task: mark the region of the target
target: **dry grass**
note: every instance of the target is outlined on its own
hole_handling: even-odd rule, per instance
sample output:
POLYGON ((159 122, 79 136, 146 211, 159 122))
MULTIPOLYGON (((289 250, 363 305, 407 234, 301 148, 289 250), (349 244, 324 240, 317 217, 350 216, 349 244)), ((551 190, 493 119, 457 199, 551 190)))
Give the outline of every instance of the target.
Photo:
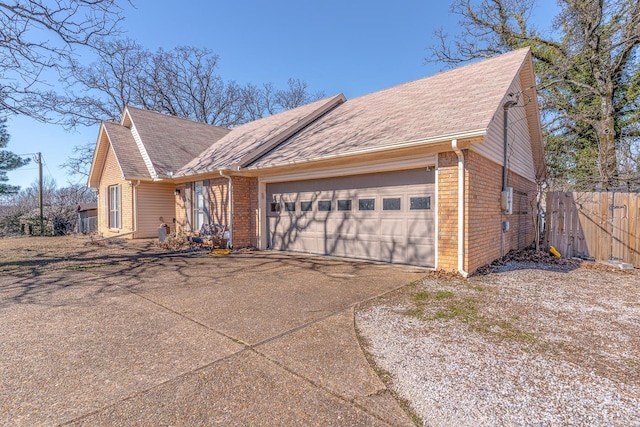
POLYGON ((157 239, 148 239, 134 240, 116 239, 108 240, 98 243, 92 242, 87 236, 62 236, 60 237, 30 237, 0 238, 0 274, 7 273, 22 275, 31 275, 66 269, 73 270, 99 268, 105 266, 130 262, 168 252, 157 245, 157 239))
MULTIPOLYGON (((485 419, 516 424, 524 420, 499 409, 518 406, 521 402, 530 402, 526 411, 533 419, 547 413, 550 423, 587 422, 593 414, 586 406, 584 413, 573 409, 597 400, 600 392, 602 407, 606 407, 609 391, 614 390, 637 404, 640 398, 624 390, 640 390, 640 319, 640 270, 622 271, 591 263, 552 259, 529 262, 526 255, 513 254, 511 259, 499 262, 470 279, 434 273, 420 281, 359 308, 357 318, 370 332, 361 334, 370 342, 376 342, 376 328, 384 329, 383 323, 397 322, 394 330, 404 338, 398 340, 378 338, 377 346, 366 346, 376 361, 401 383, 404 390, 431 390, 412 404, 417 408, 432 396, 439 400, 454 399, 458 384, 464 383, 469 389, 468 401, 479 409, 477 413, 459 418, 453 409, 423 410, 421 414, 427 421, 434 412, 436 417, 450 415, 462 425, 492 423, 485 419), (406 360, 416 354, 417 364, 441 366, 437 384, 424 386, 424 372, 415 377, 417 382, 412 386, 411 374, 401 372, 412 367, 406 360), (537 406, 546 397, 535 395, 534 387, 518 390, 517 384, 537 384, 548 393, 547 399, 565 400, 563 393, 570 393, 571 420, 563 418, 563 407, 537 406), (510 373, 516 361, 534 361, 527 369, 510 373), (492 369, 466 371, 480 360, 493 365, 492 369), (510 390, 509 395, 491 394, 492 387, 510 390), (470 377, 468 385, 462 381, 462 370, 470 377), (578 384, 580 389, 566 390, 567 384, 578 384), (475 396, 474 384, 484 384, 475 396), (547 372, 538 368, 542 365, 549 367, 547 372), (403 354, 407 346, 412 352, 403 354), (401 354, 390 356, 395 350, 401 354)), ((591 420, 616 424, 640 415, 637 408, 621 406, 621 413, 591 420)))

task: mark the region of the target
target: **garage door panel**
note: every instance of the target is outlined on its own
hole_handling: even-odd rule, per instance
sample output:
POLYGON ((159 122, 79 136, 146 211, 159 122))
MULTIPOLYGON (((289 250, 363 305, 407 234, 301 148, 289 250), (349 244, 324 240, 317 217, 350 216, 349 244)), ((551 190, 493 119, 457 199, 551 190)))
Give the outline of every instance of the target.
POLYGON ((380 260, 380 243, 378 239, 374 237, 370 239, 364 238, 360 238, 354 241, 353 250, 354 257, 365 259, 376 260, 380 260))
POLYGON ((400 236, 406 236, 406 222, 404 218, 386 218, 382 217, 380 221, 380 228, 379 235, 386 241, 391 241, 396 240, 400 236))
POLYGON ((349 238, 342 238, 338 236, 327 239, 327 247, 325 250, 325 254, 329 255, 342 256, 353 256, 354 248, 354 240, 349 238))
POLYGON ((269 203, 267 207, 268 215, 280 217, 277 221, 270 217, 267 223, 270 248, 293 250, 306 252, 429 266, 435 266, 435 218, 433 209, 435 205, 434 191, 435 173, 424 169, 415 170, 271 184, 267 184, 267 200, 281 200, 283 207, 280 212, 269 212, 269 203), (292 210, 295 203, 295 212, 286 212, 285 207, 292 210), (395 199, 390 202, 384 203, 384 199, 395 199))
POLYGON ((408 241, 413 243, 425 240, 433 240, 435 233, 435 225, 432 219, 427 220, 423 219, 408 219, 408 228, 411 232, 408 235, 408 241))
POLYGON ((407 256, 405 262, 409 264, 422 265, 435 265, 435 248, 434 244, 412 243, 407 245, 407 256))
POLYGON ((353 219, 350 217, 347 216, 343 217, 336 217, 332 218, 327 221, 327 229, 332 231, 332 234, 339 235, 343 237, 353 238, 356 234, 357 226, 353 219))
POLYGON ((378 217, 364 217, 360 216, 355 218, 356 235, 360 238, 365 238, 379 235, 380 227, 380 223, 378 217))
POLYGON ((318 252, 317 243, 317 238, 310 236, 302 235, 296 240, 295 250, 305 252, 316 253, 318 252))
POLYGON ((406 258, 405 254, 406 250, 406 244, 403 238, 399 237, 395 239, 391 238, 387 240, 380 242, 381 260, 386 262, 395 263, 406 263, 406 258))

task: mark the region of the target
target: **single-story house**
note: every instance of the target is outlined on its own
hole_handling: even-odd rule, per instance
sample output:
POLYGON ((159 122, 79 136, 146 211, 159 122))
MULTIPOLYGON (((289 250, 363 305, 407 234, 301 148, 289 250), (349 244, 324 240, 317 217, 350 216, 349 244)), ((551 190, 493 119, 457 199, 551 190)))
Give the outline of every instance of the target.
POLYGON ((174 218, 177 231, 194 232, 207 222, 227 225, 233 246, 255 246, 261 249, 288 250, 457 270, 466 275, 512 249, 526 247, 534 241, 537 186, 546 173, 532 59, 529 49, 523 49, 349 100, 340 94, 227 130, 127 107, 121 124, 102 123, 88 185, 100 189, 99 225, 101 233, 129 233, 133 237, 146 237, 155 231, 154 217, 174 218))

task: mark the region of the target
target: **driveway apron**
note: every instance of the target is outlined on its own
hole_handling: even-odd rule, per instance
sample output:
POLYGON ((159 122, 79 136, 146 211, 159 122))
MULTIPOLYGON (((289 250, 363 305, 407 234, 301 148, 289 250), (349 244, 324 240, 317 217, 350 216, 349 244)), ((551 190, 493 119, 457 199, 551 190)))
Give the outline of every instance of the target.
POLYGON ((218 258, 204 253, 153 258, 129 265, 108 265, 88 271, 69 271, 32 277, 11 276, 0 280, 0 425, 413 425, 368 364, 358 344, 353 323, 353 306, 423 277, 424 271, 419 269, 278 252, 259 252, 218 258))

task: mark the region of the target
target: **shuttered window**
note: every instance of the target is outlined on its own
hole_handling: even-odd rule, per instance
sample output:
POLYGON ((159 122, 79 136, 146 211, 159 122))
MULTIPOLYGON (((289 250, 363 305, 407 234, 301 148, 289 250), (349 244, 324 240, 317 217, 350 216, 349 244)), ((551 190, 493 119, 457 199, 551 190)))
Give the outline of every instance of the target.
POLYGON ((194 188, 193 201, 193 219, 194 231, 199 231, 205 222, 205 211, 204 190, 203 181, 195 182, 194 188))
POLYGON ((109 222, 108 224, 110 229, 122 229, 121 219, 122 215, 121 202, 121 185, 114 185, 108 187, 108 202, 109 222))

